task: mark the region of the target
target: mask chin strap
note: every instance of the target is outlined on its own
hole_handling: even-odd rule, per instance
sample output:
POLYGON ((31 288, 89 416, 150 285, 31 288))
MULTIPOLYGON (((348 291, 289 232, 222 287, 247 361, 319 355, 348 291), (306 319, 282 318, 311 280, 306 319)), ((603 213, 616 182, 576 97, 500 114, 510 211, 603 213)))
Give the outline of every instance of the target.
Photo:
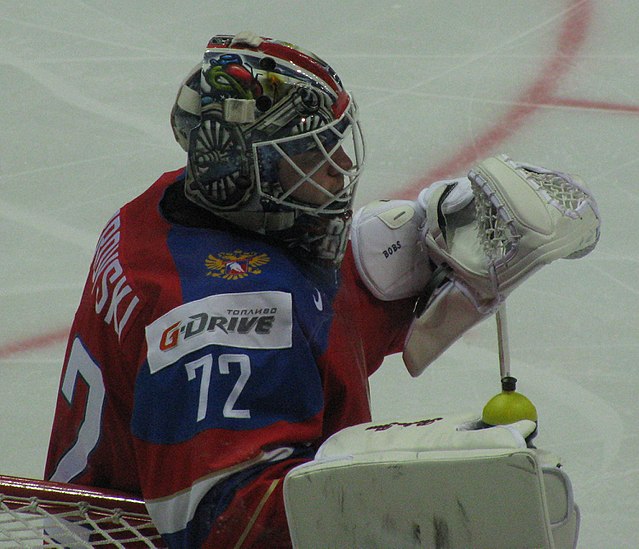
POLYGON ((294 225, 296 214, 292 211, 271 212, 253 211, 244 211, 222 212, 217 212, 216 215, 248 230, 263 234, 273 231, 278 231, 290 228, 294 225))
MULTIPOLYGON (((313 230, 305 231, 303 227, 297 227, 295 222, 301 214, 292 211, 270 212, 242 211, 240 212, 217 212, 217 216, 243 228, 260 234, 271 235, 276 232, 281 233, 278 237, 282 243, 290 248, 299 250, 310 257, 338 265, 341 261, 345 252, 348 230, 351 222, 350 217, 342 218, 325 219, 318 222, 325 225, 322 234, 313 235, 313 230)), ((317 222, 322 218, 316 218, 317 222)))

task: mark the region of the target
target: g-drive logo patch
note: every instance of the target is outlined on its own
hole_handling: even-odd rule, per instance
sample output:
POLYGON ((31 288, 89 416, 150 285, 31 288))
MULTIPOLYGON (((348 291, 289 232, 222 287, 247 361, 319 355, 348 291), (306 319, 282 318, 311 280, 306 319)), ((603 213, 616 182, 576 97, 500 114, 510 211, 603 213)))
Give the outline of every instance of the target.
POLYGON ((174 363, 183 355, 210 345, 223 345, 251 349, 277 349, 290 348, 292 344, 292 298, 290 293, 274 291, 214 295, 182 305, 170 311, 146 327, 147 355, 151 373, 154 373, 174 363))

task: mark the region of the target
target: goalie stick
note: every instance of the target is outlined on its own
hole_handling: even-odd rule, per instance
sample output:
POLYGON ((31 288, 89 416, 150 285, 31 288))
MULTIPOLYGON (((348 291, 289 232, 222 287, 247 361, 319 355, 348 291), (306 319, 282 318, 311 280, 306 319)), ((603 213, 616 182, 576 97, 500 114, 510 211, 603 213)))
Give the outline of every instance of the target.
POLYGON ((506 309, 506 304, 502 303, 496 312, 496 323, 500 373, 500 377, 502 380, 506 377, 510 377, 510 354, 508 334, 507 316, 506 309))

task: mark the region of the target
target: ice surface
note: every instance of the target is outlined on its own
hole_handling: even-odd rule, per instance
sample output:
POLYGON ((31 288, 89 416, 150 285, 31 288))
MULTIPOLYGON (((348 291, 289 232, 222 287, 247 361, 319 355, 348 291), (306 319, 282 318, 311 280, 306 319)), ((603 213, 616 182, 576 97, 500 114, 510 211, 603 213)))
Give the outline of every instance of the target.
MULTIPOLYGON (((179 166, 185 161, 170 132, 168 114, 180 80, 200 58, 202 47, 211 34, 249 30, 297 43, 329 60, 358 99, 369 147, 369 159, 357 204, 379 197, 415 195, 420 185, 442 176, 463 174, 475 159, 504 151, 516 159, 580 173, 598 197, 604 221, 600 246, 583 261, 553 263, 515 292, 508 303, 512 369, 521 390, 537 405, 541 420, 539 445, 562 455, 582 511, 581 548, 635 548, 639 521, 639 398, 639 284, 639 192, 635 181, 639 166, 639 35, 636 30, 639 7, 629 0, 603 4, 589 0, 536 1, 532 10, 529 0, 472 2, 468 0, 367 0, 308 2, 292 1, 217 3, 208 2, 51 0, 47 2, 2 2, 0 13, 0 277, 0 473, 41 477, 67 328, 77 305, 97 234, 116 208, 146 188, 162 172, 179 166)), ((393 356, 371 380, 374 417, 384 419, 478 410, 500 388, 494 323, 491 319, 470 332, 415 381, 393 356)))

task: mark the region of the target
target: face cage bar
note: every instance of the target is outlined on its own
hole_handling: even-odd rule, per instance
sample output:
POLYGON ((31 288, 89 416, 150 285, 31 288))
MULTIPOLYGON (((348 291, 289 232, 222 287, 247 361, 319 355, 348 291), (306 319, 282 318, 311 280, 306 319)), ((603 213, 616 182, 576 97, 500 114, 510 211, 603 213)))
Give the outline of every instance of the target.
POLYGON ((264 197, 273 202, 296 210, 313 214, 340 214, 346 212, 350 209, 355 190, 365 162, 365 143, 358 117, 357 106, 349 94, 350 105, 339 119, 317 129, 299 135, 253 144, 253 154, 257 179, 257 188, 259 196, 264 197), (277 196, 265 191, 261 179, 261 175, 259 167, 259 147, 272 147, 294 170, 301 178, 289 189, 282 194, 277 196), (285 152, 282 146, 302 139, 312 139, 318 151, 322 153, 322 159, 307 173, 300 169, 289 154, 285 152), (347 182, 337 195, 332 193, 323 187, 313 179, 313 175, 327 163, 328 163, 347 179, 347 182), (325 195, 328 199, 322 204, 305 204, 291 197, 292 193, 306 183, 311 185, 325 195), (353 152, 352 167, 346 171, 338 165, 331 157, 343 144, 350 134, 352 140, 353 152), (329 132, 329 142, 332 142, 331 136, 337 138, 337 142, 328 151, 321 138, 329 132), (346 118, 348 124, 344 132, 337 129, 346 118))

